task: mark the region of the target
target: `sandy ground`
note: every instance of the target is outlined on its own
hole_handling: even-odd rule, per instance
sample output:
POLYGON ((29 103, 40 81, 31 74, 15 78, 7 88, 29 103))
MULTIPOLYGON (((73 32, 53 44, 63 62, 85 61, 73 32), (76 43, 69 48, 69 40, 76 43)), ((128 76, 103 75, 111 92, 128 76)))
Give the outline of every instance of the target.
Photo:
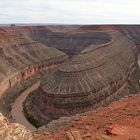
POLYGON ((16 122, 20 124, 25 126, 26 127, 31 131, 36 131, 36 129, 33 125, 29 123, 25 116, 23 112, 23 103, 26 98, 29 94, 40 86, 40 81, 34 84, 30 87, 28 88, 17 98, 12 106, 11 114, 13 118, 14 118, 16 122))

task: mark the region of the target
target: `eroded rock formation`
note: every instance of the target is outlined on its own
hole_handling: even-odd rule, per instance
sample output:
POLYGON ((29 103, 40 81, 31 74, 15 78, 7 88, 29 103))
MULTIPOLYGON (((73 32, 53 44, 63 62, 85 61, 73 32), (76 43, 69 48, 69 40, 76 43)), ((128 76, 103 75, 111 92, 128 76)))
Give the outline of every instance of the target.
POLYGON ((16 123, 9 123, 9 122, 1 113, 0 115, 0 140, 32 140, 33 138, 32 133, 25 128, 25 127, 20 125, 16 123))
POLYGON ((24 36, 17 33, 15 29, 11 29, 10 31, 2 29, 0 31, 0 80, 0 97, 4 91, 10 87, 14 86, 15 84, 16 83, 26 79, 31 76, 38 72, 49 69, 49 68, 54 67, 59 64, 63 62, 67 59, 67 56, 63 53, 59 51, 54 48, 50 48, 36 41, 34 41, 28 38, 28 36, 24 36))
MULTIPOLYGON (((130 76, 136 71, 137 65, 135 59, 134 52, 133 54, 135 44, 130 41, 120 33, 115 31, 103 33, 103 35, 106 33, 110 36, 110 40, 106 43, 102 44, 102 40, 100 45, 94 44, 88 46, 78 55, 74 56, 63 64, 56 70, 49 74, 45 85, 41 86, 40 90, 36 91, 36 93, 29 97, 29 101, 25 104, 25 111, 27 116, 47 122, 53 119, 58 119, 59 117, 72 115, 78 113, 80 113, 100 107, 109 102, 113 100, 119 96, 123 96, 122 91, 126 90, 127 85, 131 82, 132 77, 130 76), (36 114, 38 111, 38 115, 36 114)), ((95 35, 99 34, 95 31, 95 35)))
POLYGON ((117 30, 119 31, 127 37, 132 41, 135 42, 136 45, 140 53, 140 37, 139 39, 140 33, 140 26, 138 25, 86 25, 88 26, 83 25, 85 26, 80 26, 78 29, 78 31, 102 31, 113 30, 117 30))
POLYGON ((33 140, 41 140, 45 139, 52 140, 70 139, 68 140, 79 139, 113 139, 139 139, 139 115, 139 96, 126 101, 124 100, 115 105, 100 109, 96 112, 96 108, 108 103, 116 98, 129 94, 129 88, 132 88, 135 80, 132 75, 136 73, 137 67, 136 61, 134 55, 137 53, 136 48, 140 43, 139 35, 140 33, 138 26, 97 26, 47 26, 0 28, 0 98, 8 88, 12 89, 16 83, 20 83, 26 81, 30 82, 31 77, 40 72, 51 69, 47 74, 46 85, 41 85, 40 89, 30 95, 24 105, 24 110, 27 117, 31 117, 32 121, 41 121, 45 124, 54 119, 56 119, 62 116, 78 115, 69 117, 64 117, 58 120, 53 121, 46 126, 39 128, 37 132, 31 133, 24 127, 16 123, 10 123, 4 116, 0 114, 0 139, 5 140, 33 140), (110 31, 108 30, 118 30, 126 36, 127 38, 118 32, 110 31), (90 30, 103 30, 106 32, 94 32, 90 30), (89 110, 95 111, 93 112, 83 113, 89 110), (59 67, 58 67, 62 62, 67 61, 59 67), (67 56, 66 52, 70 57, 69 61, 67 56), (135 44, 130 41, 131 39, 135 44))

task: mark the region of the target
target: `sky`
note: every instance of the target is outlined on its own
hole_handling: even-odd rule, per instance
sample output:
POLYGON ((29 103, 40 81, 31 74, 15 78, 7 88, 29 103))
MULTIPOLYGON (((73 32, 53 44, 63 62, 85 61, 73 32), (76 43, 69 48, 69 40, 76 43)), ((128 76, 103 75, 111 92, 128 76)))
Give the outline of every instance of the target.
POLYGON ((57 24, 140 24, 140 0, 0 0, 0 24, 19 23, 45 23, 52 24, 50 23, 57 24))

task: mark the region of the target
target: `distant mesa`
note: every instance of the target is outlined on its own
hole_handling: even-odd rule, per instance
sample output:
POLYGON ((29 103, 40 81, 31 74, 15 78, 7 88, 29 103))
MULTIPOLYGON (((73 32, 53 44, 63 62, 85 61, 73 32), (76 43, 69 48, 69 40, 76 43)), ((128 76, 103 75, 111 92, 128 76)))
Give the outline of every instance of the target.
POLYGON ((9 25, 12 27, 16 27, 16 25, 14 24, 9 25))

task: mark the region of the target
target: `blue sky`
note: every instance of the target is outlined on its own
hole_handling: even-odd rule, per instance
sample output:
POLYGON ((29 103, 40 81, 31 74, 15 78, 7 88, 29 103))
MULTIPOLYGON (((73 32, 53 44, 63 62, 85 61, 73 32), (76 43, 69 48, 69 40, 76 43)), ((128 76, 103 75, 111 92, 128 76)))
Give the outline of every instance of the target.
POLYGON ((0 24, 11 23, 50 23, 69 24, 140 24, 140 0, 0 0, 0 24))

